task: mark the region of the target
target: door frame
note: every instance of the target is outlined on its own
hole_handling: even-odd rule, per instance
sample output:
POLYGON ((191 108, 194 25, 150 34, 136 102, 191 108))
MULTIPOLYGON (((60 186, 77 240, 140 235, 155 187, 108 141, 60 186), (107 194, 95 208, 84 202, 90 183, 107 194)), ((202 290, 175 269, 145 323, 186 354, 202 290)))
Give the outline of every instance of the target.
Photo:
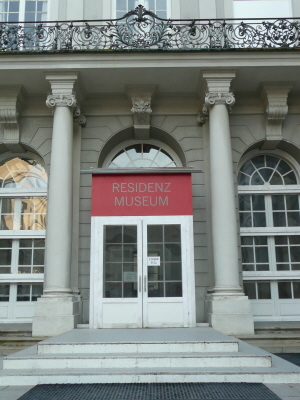
MULTIPOLYGON (((194 260, 193 229, 193 220, 192 216, 138 216, 134 217, 130 216, 118 217, 97 217, 92 217, 91 232, 91 260, 90 283, 90 317, 89 328, 95 328, 142 327, 144 320, 147 327, 148 314, 148 303, 182 303, 183 314, 182 327, 192 327, 196 326, 195 304, 195 283, 194 260), (151 298, 147 297, 147 302, 143 301, 146 297, 143 291, 143 295, 133 299, 127 298, 126 299, 120 298, 110 299, 103 298, 103 227, 106 225, 137 225, 138 229, 138 263, 145 261, 147 254, 147 246, 142 246, 143 237, 147 224, 157 224, 162 225, 175 223, 181 225, 182 267, 182 298, 173 297, 151 298), (111 325, 103 323, 103 304, 108 303, 124 304, 125 302, 130 303, 136 303, 140 310, 138 322, 137 326, 124 326, 124 324, 109 326, 111 325)), ((168 326, 168 324, 153 324, 152 322, 151 327, 159 327, 168 326)), ((142 282, 144 282, 144 277, 147 272, 145 267, 142 278, 142 282)), ((138 277, 138 286, 139 284, 139 275, 138 277)))

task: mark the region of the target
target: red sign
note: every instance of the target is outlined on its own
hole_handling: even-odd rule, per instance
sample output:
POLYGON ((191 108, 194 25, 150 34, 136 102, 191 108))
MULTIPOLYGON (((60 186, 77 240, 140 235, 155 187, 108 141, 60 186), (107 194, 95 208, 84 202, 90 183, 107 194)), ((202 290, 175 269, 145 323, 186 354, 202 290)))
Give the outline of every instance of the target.
POLYGON ((181 215, 192 215, 192 199, 191 174, 185 174, 102 174, 95 174, 92 178, 92 216, 140 216, 181 215))

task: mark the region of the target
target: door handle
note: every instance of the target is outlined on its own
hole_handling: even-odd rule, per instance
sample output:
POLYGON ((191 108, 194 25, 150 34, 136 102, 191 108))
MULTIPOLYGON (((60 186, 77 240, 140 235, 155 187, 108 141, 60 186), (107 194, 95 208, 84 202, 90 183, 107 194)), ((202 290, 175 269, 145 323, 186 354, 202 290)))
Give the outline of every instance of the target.
POLYGON ((141 292, 141 289, 142 279, 141 275, 139 275, 139 292, 141 292))
POLYGON ((147 291, 146 286, 146 282, 147 284, 146 280, 147 278, 145 274, 144 276, 144 291, 146 292, 147 291))

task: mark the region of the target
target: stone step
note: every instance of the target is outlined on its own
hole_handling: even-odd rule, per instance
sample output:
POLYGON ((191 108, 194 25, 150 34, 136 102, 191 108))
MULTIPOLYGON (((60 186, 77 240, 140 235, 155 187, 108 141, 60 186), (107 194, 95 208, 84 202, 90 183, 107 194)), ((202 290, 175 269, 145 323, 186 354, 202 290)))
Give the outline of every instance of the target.
POLYGON ((222 341, 218 342, 212 341, 186 342, 165 342, 131 343, 127 342, 119 343, 106 343, 108 342, 98 343, 83 342, 75 343, 50 343, 45 341, 38 344, 38 354, 54 354, 58 353, 69 354, 92 354, 99 353, 103 354, 124 353, 136 353, 140 354, 145 353, 157 353, 161 352, 168 353, 199 353, 234 352, 238 352, 238 343, 235 339, 230 341, 222 341))
POLYGON ((179 368, 170 369, 166 368, 140 369, 90 369, 86 370, 80 369, 58 369, 38 370, 24 371, 23 369, 17 370, 2 370, 0 374, 0 386, 18 385, 19 386, 45 384, 61 384, 102 383, 162 383, 203 382, 236 382, 274 384, 300 384, 300 373, 291 369, 278 367, 270 369, 262 368, 208 368, 187 368, 183 369, 179 368))
POLYGON ((107 369, 114 368, 125 369, 130 368, 134 369, 147 368, 216 368, 226 368, 229 366, 233 368, 264 368, 271 367, 271 356, 267 355, 228 353, 226 355, 218 353, 148 353, 138 354, 134 353, 120 354, 96 354, 92 355, 80 354, 73 355, 69 354, 64 354, 42 355, 40 354, 32 355, 21 352, 3 359, 3 369, 64 369, 62 368, 71 369, 78 368, 87 369, 100 368, 107 369))

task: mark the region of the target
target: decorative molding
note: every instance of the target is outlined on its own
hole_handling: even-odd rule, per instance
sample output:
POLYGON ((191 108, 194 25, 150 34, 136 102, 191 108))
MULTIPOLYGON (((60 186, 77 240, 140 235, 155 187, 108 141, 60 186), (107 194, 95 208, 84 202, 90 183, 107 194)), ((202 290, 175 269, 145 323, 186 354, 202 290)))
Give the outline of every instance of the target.
POLYGON ((2 86, 0 89, 0 122, 3 126, 4 130, 4 137, 3 142, 9 151, 14 152, 12 153, 25 152, 24 147, 20 143, 19 118, 20 113, 25 101, 25 93, 24 89, 20 86, 2 86))
POLYGON ((205 96, 205 104, 207 107, 215 105, 223 104, 224 105, 230 106, 234 105, 235 101, 234 93, 230 92, 207 92, 205 96))
POLYGON ((275 149, 281 140, 283 139, 282 128, 283 121, 284 121, 288 112, 288 107, 287 102, 288 94, 291 89, 293 85, 289 83, 282 84, 274 83, 276 84, 267 83, 263 84, 262 93, 262 97, 264 102, 266 118, 266 135, 265 140, 262 147, 264 149, 275 149))
POLYGON ((156 85, 128 85, 126 88, 128 97, 132 102, 132 106, 131 111, 133 114, 133 120, 135 139, 140 140, 146 140, 150 138, 150 125, 152 109, 151 108, 151 101, 154 93, 156 89, 156 85))
POLYGON ((140 98, 132 98, 132 102, 133 106, 131 110, 132 113, 147 113, 151 114, 152 113, 151 104, 151 99, 150 101, 146 99, 140 98))
POLYGON ((83 128, 86 126, 86 119, 85 115, 82 115, 82 114, 78 116, 77 120, 79 125, 83 128))
MULTIPOLYGON (((74 94, 54 94, 56 95, 51 94, 47 96, 47 98, 46 103, 47 107, 51 108, 58 107, 69 107, 75 110, 77 106, 77 103, 76 98, 74 94)), ((80 116, 80 112, 79 110, 79 114, 80 116)))
POLYGON ((208 109, 204 103, 201 113, 200 111, 197 117, 197 121, 200 126, 202 126, 207 122, 209 115, 208 109))

